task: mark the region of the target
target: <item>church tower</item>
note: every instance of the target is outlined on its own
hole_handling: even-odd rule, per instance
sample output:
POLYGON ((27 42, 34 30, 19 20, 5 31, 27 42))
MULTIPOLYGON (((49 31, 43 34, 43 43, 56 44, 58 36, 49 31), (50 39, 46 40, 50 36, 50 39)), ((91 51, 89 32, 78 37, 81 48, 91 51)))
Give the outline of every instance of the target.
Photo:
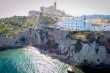
POLYGON ((54 6, 56 10, 56 2, 54 2, 54 6))

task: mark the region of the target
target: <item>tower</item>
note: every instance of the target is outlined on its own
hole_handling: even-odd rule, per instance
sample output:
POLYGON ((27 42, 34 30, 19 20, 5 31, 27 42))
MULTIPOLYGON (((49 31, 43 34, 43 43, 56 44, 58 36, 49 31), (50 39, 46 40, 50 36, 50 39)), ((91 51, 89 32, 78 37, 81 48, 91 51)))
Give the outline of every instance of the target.
POLYGON ((40 11, 44 11, 44 8, 42 7, 40 7, 40 11))
POLYGON ((54 2, 54 6, 56 10, 56 2, 54 2))

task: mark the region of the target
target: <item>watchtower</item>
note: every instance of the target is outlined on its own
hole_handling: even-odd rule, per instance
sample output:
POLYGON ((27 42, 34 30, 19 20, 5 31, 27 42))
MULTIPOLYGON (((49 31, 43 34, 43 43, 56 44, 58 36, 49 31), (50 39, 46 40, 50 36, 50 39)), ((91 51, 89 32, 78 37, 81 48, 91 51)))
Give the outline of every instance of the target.
POLYGON ((56 10, 56 2, 54 2, 54 6, 56 10))

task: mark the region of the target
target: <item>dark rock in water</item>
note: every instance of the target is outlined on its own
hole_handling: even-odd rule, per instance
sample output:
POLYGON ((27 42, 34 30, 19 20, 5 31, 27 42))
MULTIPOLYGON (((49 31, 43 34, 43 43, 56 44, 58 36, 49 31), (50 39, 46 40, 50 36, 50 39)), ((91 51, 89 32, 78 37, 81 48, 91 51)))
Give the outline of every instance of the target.
POLYGON ((67 70, 68 73, 73 73, 75 72, 69 71, 67 70))
POLYGON ((84 73, 110 73, 110 66, 98 66, 94 67, 88 66, 82 66, 81 68, 84 73))

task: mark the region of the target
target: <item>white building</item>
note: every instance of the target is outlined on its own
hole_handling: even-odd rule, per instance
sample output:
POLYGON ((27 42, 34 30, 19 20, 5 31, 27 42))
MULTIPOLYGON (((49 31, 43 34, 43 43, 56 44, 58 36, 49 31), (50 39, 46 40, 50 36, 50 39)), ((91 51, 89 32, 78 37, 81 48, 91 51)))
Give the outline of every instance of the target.
POLYGON ((62 30, 66 30, 75 31, 110 31, 110 24, 106 23, 102 25, 96 26, 92 24, 93 23, 88 21, 82 20, 75 19, 77 20, 73 19, 71 20, 65 20, 57 22, 56 26, 62 30))
POLYGON ((56 24, 56 25, 62 29, 67 30, 81 31, 90 30, 91 26, 90 28, 91 25, 90 22, 86 22, 83 20, 63 20, 65 21, 61 21, 56 24))
POLYGON ((104 23, 106 24, 102 25, 101 30, 104 31, 110 31, 110 23, 104 23))

